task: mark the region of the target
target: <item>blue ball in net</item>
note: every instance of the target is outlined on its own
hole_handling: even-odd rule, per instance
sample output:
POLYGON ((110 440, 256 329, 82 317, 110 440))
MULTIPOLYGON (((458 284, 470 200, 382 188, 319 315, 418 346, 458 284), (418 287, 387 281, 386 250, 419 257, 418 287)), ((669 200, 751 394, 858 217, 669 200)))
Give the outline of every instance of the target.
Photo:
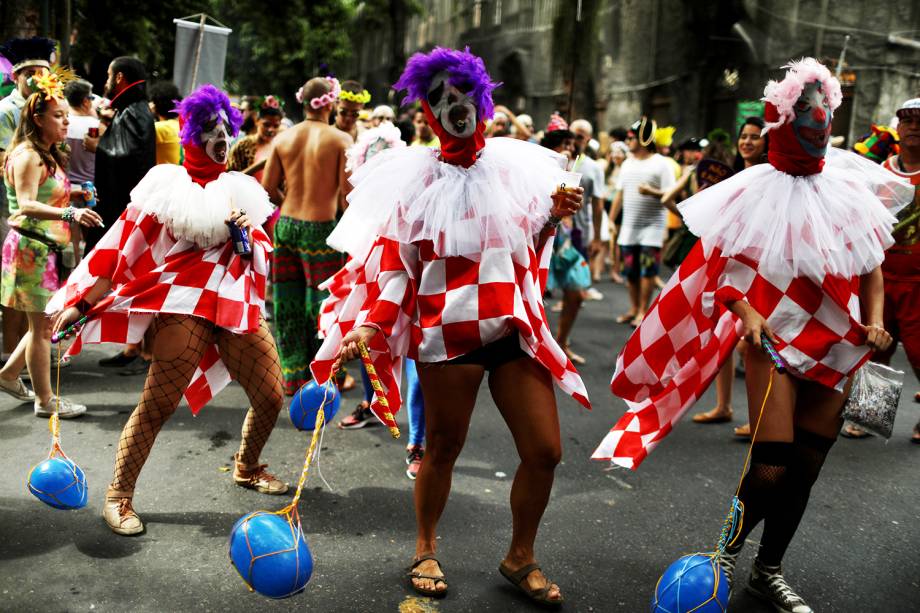
POLYGON ((300 431, 310 431, 314 429, 317 414, 325 399, 324 418, 327 423, 332 419, 339 409, 341 402, 341 396, 335 384, 331 381, 321 385, 312 380, 302 386, 295 394, 291 401, 289 409, 289 416, 294 426, 300 431))
POLYGON ((313 569, 313 559, 301 529, 299 522, 291 523, 286 516, 263 511, 259 511, 245 516, 236 522, 230 534, 230 556, 233 565, 249 586, 262 595, 277 599, 289 597, 302 591, 310 579, 313 569))
POLYGON ((28 480, 28 488, 31 493, 44 503, 57 509, 66 510, 73 510, 83 508, 87 503, 87 484, 84 472, 69 459, 62 457, 54 457, 45 460, 33 468, 30 472, 28 480))
POLYGON ((723 613, 727 611, 729 596, 729 586, 727 576, 712 554, 694 554, 682 557, 670 565, 659 579, 651 604, 651 612, 656 613, 686 613, 690 611, 697 613, 723 613))

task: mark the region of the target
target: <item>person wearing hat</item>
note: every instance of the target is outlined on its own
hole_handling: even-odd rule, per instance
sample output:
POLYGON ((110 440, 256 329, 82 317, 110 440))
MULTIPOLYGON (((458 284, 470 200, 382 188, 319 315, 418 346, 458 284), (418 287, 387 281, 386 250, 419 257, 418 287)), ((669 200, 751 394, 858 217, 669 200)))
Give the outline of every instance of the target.
MULTIPOLYGON (((11 93, 0 101, 0 164, 4 159, 20 120, 21 111, 32 92, 28 84, 30 78, 43 69, 49 69, 56 45, 54 40, 40 37, 11 39, 0 45, 0 54, 12 63, 11 74, 16 85, 11 93)), ((5 307, 0 307, 3 315, 3 356, 9 355, 13 351, 28 328, 26 320, 22 313, 5 307)), ((9 216, 5 190, 0 189, 0 245, 4 241, 9 229, 7 220, 9 216)))
POLYGON ((649 306, 651 297, 659 271, 661 249, 664 241, 666 216, 660 198, 675 182, 674 170, 664 157, 657 153, 655 138, 656 125, 654 120, 644 117, 632 126, 627 135, 626 142, 632 155, 623 164, 617 184, 618 191, 611 208, 611 217, 615 219, 621 208, 623 212, 623 222, 618 236, 623 262, 623 271, 627 281, 630 299, 630 310, 617 318, 617 323, 628 323, 635 327, 641 322, 649 306))
POLYGON ((373 110, 370 116, 371 128, 380 126, 381 123, 386 122, 395 123, 395 114, 392 108, 387 105, 378 105, 373 110))
MULTIPOLYGON (((899 141, 899 153, 884 160, 882 166, 896 175, 909 181, 916 188, 914 200, 897 214, 898 220, 892 232, 896 243, 886 251, 882 267, 885 295, 884 316, 886 329, 891 331, 895 342, 884 352, 876 353, 872 360, 885 364, 889 363, 899 340, 915 374, 920 380, 920 313, 916 307, 920 302, 920 97, 905 101, 896 112, 898 123, 896 128, 899 141)), ((914 427, 911 442, 920 445, 920 421, 914 427)), ((851 428, 843 431, 845 435, 861 437, 867 435, 851 428)), ((920 393, 916 393, 914 400, 920 402, 920 393)))

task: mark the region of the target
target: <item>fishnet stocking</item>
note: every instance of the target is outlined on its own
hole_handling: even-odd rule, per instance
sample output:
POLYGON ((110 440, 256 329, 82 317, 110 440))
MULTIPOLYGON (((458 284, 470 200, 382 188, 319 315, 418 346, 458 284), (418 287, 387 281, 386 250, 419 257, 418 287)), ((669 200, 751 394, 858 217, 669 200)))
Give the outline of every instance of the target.
POLYGON ((754 444, 752 455, 752 462, 740 489, 739 498, 744 506, 744 512, 741 530, 730 553, 740 550, 748 534, 763 520, 768 516, 781 494, 781 490, 788 467, 792 444, 781 442, 759 442, 754 444))
POLYGON ((216 334, 219 353, 231 376, 240 383, 246 393, 251 405, 243 423, 241 443, 237 460, 248 467, 257 464, 262 450, 276 424, 278 414, 283 404, 283 379, 279 357, 274 340, 265 321, 261 320, 259 331, 251 334, 237 335, 219 328, 216 334))
POLYGON ((174 413, 207 347, 214 342, 213 324, 203 319, 182 315, 158 315, 152 324, 153 358, 139 404, 130 417, 123 430, 119 441, 115 464, 115 471, 111 489, 129 496, 133 493, 137 479, 162 426, 174 413))

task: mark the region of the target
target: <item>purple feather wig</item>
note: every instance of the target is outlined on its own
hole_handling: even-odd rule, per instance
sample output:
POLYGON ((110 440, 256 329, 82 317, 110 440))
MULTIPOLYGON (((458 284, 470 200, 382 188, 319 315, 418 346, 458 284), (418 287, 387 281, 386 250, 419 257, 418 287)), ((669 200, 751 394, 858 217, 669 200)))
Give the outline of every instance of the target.
POLYGON ((210 84, 205 84, 182 100, 174 111, 180 115, 180 139, 183 146, 196 145, 201 146, 200 137, 204 125, 223 109, 229 122, 231 135, 236 137, 243 122, 242 114, 231 105, 229 98, 224 92, 210 84))
POLYGON ((435 47, 430 53, 417 53, 411 56, 401 76, 393 86, 395 90, 407 90, 407 94, 401 104, 405 104, 420 100, 426 100, 429 87, 434 76, 446 70, 449 74, 448 82, 459 89, 469 92, 470 97, 478 109, 481 119, 489 119, 493 117, 494 108, 491 92, 501 84, 492 81, 481 58, 471 53, 468 46, 462 51, 439 47, 435 47))

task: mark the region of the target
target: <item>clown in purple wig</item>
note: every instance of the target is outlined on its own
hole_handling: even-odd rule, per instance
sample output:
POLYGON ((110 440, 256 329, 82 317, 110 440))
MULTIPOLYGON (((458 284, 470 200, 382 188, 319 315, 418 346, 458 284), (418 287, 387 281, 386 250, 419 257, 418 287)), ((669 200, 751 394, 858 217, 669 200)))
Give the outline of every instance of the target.
POLYGON ((242 122, 242 117, 239 111, 232 106, 227 94, 210 84, 205 84, 180 102, 175 111, 179 113, 181 126, 180 133, 181 144, 186 148, 187 154, 192 147, 200 147, 209 158, 218 164, 226 164, 230 138, 237 135, 242 122))

